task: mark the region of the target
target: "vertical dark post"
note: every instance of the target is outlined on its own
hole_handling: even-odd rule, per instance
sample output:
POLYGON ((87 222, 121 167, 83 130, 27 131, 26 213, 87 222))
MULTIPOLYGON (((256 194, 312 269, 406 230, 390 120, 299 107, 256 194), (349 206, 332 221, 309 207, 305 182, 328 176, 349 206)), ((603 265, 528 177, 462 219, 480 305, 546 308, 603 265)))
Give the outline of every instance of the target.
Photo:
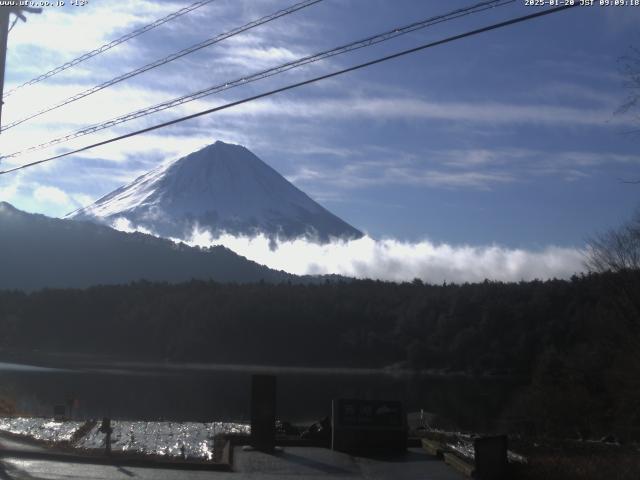
POLYGON ((111 421, 109 417, 104 417, 99 431, 106 435, 105 442, 105 452, 107 456, 111 456, 111 437, 113 430, 111 426, 111 421))
POLYGON ((0 125, 2 125, 2 107, 4 102, 2 100, 4 88, 4 83, 6 59, 8 38, 10 8, 6 7, 0 7, 0 125))
POLYGON ((105 447, 106 451, 106 455, 109 456, 111 455, 111 428, 106 434, 106 445, 105 447))
POLYGON ((5 71, 8 39, 10 14, 13 14, 23 21, 27 21, 24 12, 37 14, 42 12, 42 8, 37 8, 22 6, 14 6, 10 7, 6 6, 0 6, 0 125, 2 125, 2 110, 3 104, 5 71))
POLYGON ((275 447, 276 394, 276 376, 272 375, 252 375, 251 402, 251 443, 254 448, 264 451, 274 451, 275 447))

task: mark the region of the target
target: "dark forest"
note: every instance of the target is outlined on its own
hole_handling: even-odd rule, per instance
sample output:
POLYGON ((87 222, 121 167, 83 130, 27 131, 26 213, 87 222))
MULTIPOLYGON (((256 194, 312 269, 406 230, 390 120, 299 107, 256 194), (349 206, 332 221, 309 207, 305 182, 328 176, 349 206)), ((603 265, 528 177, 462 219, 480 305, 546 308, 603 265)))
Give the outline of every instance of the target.
POLYGON ((424 285, 421 281, 400 284, 362 280, 345 282, 328 281, 320 285, 267 284, 238 285, 196 281, 175 285, 141 282, 123 286, 103 286, 80 290, 45 290, 33 293, 0 291, 0 324, 4 356, 56 353, 101 355, 108 358, 152 361, 381 368, 436 372, 440 374, 516 378, 522 386, 506 404, 501 417, 513 420, 511 428, 535 435, 560 435, 578 439, 613 433, 624 439, 640 437, 640 320, 640 273, 625 272, 585 275, 570 279, 514 283, 486 282, 477 284, 424 285))

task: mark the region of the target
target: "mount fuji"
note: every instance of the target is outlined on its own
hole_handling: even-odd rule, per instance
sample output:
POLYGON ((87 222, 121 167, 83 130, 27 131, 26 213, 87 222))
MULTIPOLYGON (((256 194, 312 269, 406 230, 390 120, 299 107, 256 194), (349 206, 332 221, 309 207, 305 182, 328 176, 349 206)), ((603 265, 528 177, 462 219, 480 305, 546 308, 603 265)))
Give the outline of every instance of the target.
POLYGON ((243 146, 218 142, 145 174, 101 198, 91 205, 68 214, 67 218, 90 221, 110 225, 120 218, 127 219, 134 227, 141 227, 163 237, 188 238, 196 227, 209 230, 213 236, 224 233, 252 236, 262 233, 272 240, 304 237, 324 244, 334 238, 349 239, 362 237, 362 233, 318 204, 243 146))

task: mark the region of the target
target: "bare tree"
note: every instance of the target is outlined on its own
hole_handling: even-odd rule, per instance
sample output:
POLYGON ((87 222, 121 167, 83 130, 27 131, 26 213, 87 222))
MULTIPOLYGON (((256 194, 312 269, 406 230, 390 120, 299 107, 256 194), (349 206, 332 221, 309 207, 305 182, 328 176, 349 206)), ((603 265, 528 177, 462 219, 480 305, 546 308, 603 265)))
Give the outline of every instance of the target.
POLYGON ((634 357, 638 373, 640 374, 640 208, 638 208, 629 221, 617 228, 612 229, 594 237, 588 242, 585 257, 585 265, 590 273, 605 273, 605 279, 614 287, 615 295, 611 296, 608 300, 615 309, 620 317, 631 330, 625 330, 627 337, 621 343, 626 343, 632 346, 635 352, 634 357))
MULTIPOLYGON (((623 104, 616 110, 615 114, 627 114, 631 116, 632 122, 638 126, 629 130, 628 133, 635 134, 640 133, 640 48, 631 46, 630 45, 628 54, 619 59, 621 66, 620 70, 625 78, 624 85, 628 92, 627 96, 623 104)), ((640 184, 640 180, 635 179, 633 180, 623 180, 623 183, 640 184)))
POLYGON ((585 263, 590 272, 604 272, 608 271, 617 272, 632 270, 640 270, 640 209, 638 209, 629 221, 621 226, 598 235, 589 240, 587 248, 585 263))
MULTIPOLYGON (((616 402, 621 413, 616 422, 633 423, 637 426, 640 415, 640 338, 640 207, 629 220, 618 228, 612 229, 591 239, 588 243, 585 263, 590 272, 604 273, 604 278, 614 290, 605 300, 617 314, 612 317, 608 324, 609 331, 615 344, 615 359, 609 371, 609 382, 618 394, 616 402)), ((636 428, 630 424, 630 428, 636 428)))
MULTIPOLYGON (((628 94, 624 102, 616 111, 617 114, 628 114, 632 115, 635 122, 640 124, 640 48, 631 46, 628 54, 623 56, 619 60, 621 67, 620 69, 625 78, 624 86, 627 88, 628 94)), ((634 133, 640 130, 634 129, 634 133)))

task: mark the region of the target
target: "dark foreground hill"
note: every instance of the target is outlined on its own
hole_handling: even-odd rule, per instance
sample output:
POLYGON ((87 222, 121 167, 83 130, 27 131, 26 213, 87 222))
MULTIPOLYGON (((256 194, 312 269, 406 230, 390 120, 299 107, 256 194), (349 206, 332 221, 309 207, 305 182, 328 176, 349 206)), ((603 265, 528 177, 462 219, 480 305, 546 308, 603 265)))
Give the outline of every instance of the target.
POLYGON ((139 280, 160 281, 174 283, 197 279, 214 280, 224 282, 278 282, 296 278, 284 272, 276 271, 248 260, 221 246, 213 247, 205 250, 176 244, 170 241, 139 233, 129 234, 89 222, 55 219, 41 215, 25 213, 4 202, 0 202, 0 289, 34 290, 49 287, 84 287, 101 284, 121 284, 139 280))

